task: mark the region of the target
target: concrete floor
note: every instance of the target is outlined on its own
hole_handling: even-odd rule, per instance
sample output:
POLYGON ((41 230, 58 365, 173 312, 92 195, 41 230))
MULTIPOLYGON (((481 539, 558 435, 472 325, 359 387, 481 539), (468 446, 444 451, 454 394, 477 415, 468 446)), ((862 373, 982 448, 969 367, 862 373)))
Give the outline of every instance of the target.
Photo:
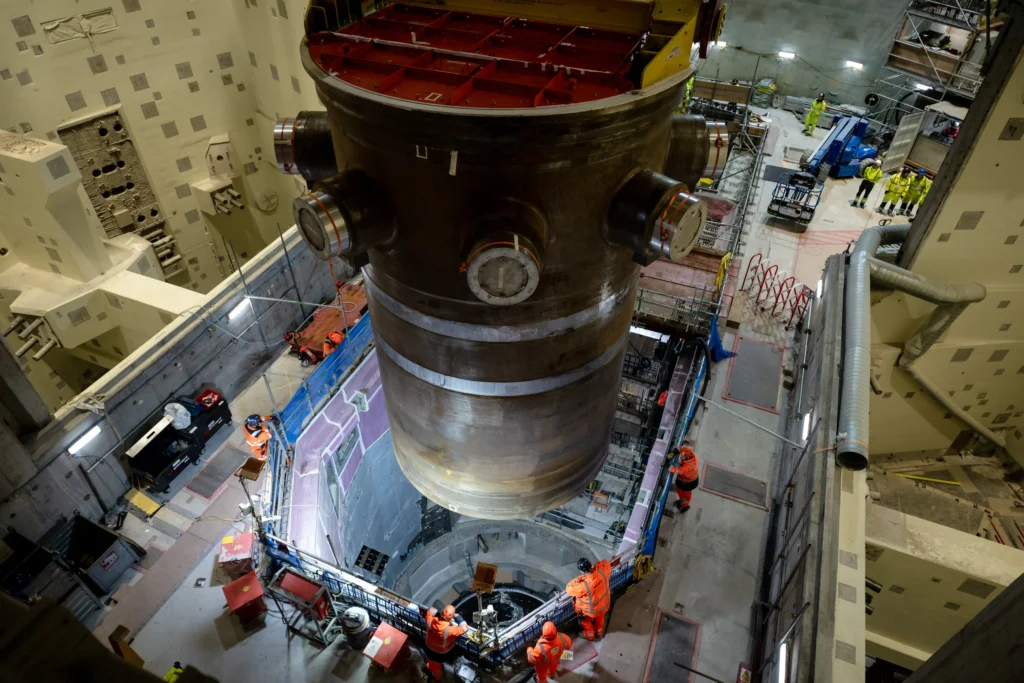
MULTIPOLYGON (((698 489, 690 512, 666 517, 660 530, 655 572, 619 600, 612 613, 607 637, 597 645, 598 657, 560 679, 566 683, 643 681, 657 608, 702 624, 696 670, 725 681, 735 681, 740 664, 750 664, 753 607, 756 602, 768 511, 698 489)), ((217 539, 231 528, 240 494, 236 484, 227 486, 202 515, 223 519, 188 520, 188 530, 120 601, 96 631, 101 637, 120 622, 136 634, 134 647, 146 661, 146 668, 161 676, 176 659, 224 681, 323 681, 418 680, 418 671, 399 678, 368 670, 367 660, 340 643, 320 650, 301 638, 289 637, 281 620, 271 611, 263 627, 246 634, 226 611, 215 568, 217 539), (171 555, 184 539, 188 552, 171 555), (203 587, 194 587, 199 578, 206 579, 203 587), (168 571, 157 571, 167 561, 168 571)), ((775 226, 764 211, 770 198, 771 183, 755 194, 743 263, 758 251, 813 289, 827 256, 838 251, 881 216, 849 207, 858 181, 828 181, 816 218, 802 236, 775 226)), ((776 439, 714 406, 699 407, 693 432, 700 460, 722 465, 770 483, 774 480, 776 439)), ((740 295, 731 315, 744 335, 788 346, 791 337, 777 320, 754 308, 740 295)), ((814 142, 800 133, 801 123, 790 112, 766 111, 781 130, 780 139, 767 164, 787 166, 783 159, 786 146, 810 148, 828 134, 819 128, 814 142)), ((283 406, 302 373, 297 363, 285 358, 269 373, 276 402, 283 406)), ((261 379, 232 403, 235 415, 268 411, 272 407, 261 379)), ((781 415, 727 401, 725 406, 769 430, 780 431, 781 415)), ((707 396, 720 403, 726 385, 728 362, 712 369, 707 396)), ((731 348, 734 332, 725 333, 725 347, 731 348)))

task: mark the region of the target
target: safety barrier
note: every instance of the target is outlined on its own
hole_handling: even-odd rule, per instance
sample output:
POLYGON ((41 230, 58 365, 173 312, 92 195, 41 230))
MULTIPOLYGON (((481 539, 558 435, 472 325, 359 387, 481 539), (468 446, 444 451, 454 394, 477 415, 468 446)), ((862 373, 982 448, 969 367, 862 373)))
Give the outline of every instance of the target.
POLYGON ((310 376, 302 381, 301 385, 280 413, 284 434, 289 444, 294 444, 323 402, 330 398, 339 385, 343 376, 367 350, 372 339, 372 331, 368 315, 361 318, 349 331, 348 335, 334 352, 318 364, 310 376))

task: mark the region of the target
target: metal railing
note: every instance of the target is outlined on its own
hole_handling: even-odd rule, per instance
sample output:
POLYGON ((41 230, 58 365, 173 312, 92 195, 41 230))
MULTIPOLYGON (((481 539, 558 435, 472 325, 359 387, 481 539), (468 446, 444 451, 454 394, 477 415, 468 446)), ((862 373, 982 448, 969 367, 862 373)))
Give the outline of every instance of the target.
POLYGON ((731 224, 726 224, 719 221, 707 220, 696 245, 694 249, 714 255, 722 256, 729 252, 734 242, 734 236, 741 226, 735 223, 731 224))
POLYGON ((318 364, 312 374, 301 382, 300 386, 279 415, 288 443, 294 444, 316 412, 336 392, 342 378, 368 350, 373 337, 368 315, 364 315, 350 330, 348 334, 338 348, 329 356, 318 364))
POLYGON ((635 307, 635 315, 664 322, 677 329, 694 334, 704 334, 709 330, 711 317, 717 315, 721 304, 714 300, 715 292, 705 287, 689 287, 694 290, 694 295, 689 297, 681 297, 645 289, 638 289, 635 307))
MULTIPOLYGON (((263 537, 263 551, 270 561, 264 569, 264 578, 271 576, 283 565, 287 565, 327 587, 339 613, 349 606, 364 607, 374 621, 386 621, 413 638, 421 646, 425 638, 426 623, 419 606, 404 597, 372 584, 331 564, 327 561, 297 548, 285 540, 266 533, 263 537)), ((521 665, 527 647, 532 646, 539 637, 543 623, 551 620, 561 629, 570 626, 576 618, 572 597, 562 592, 501 632, 496 642, 480 643, 475 640, 472 632, 459 638, 456 645, 458 651, 472 661, 486 666, 521 665)), ((634 564, 638 551, 635 547, 612 558, 611 590, 613 599, 625 592, 634 582, 634 564)))

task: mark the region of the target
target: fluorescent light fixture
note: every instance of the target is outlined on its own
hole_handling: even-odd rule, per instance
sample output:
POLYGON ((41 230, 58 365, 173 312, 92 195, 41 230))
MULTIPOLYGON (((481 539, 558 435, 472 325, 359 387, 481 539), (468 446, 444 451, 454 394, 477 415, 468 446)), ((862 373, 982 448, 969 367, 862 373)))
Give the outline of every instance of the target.
POLYGON ((784 51, 779 51, 777 56, 781 59, 786 60, 790 60, 795 58, 795 53, 784 51))
POLYGON ((76 454, 97 436, 101 433, 101 429, 99 425, 95 425, 71 445, 68 449, 69 454, 74 455, 76 454))
POLYGON ((240 303, 229 312, 228 316, 229 320, 233 320, 241 316, 250 305, 250 301, 248 297, 245 297, 240 303))
POLYGON ((915 89, 922 91, 926 91, 931 89, 931 86, 930 86, 923 84, 917 83, 914 85, 915 89))
POLYGON ((848 60, 844 63, 847 68, 851 68, 855 70, 862 70, 864 66, 863 64, 855 61, 848 60))
POLYGON ((727 45, 726 41, 718 41, 717 40, 716 45, 718 48, 723 49, 727 47, 727 45))
POLYGON ((823 289, 823 281, 824 280, 820 279, 817 283, 816 290, 816 297, 820 299, 822 295, 823 289))
POLYGON ((787 653, 787 643, 783 642, 779 648, 778 659, 778 666, 777 668, 778 674, 777 683, 784 683, 788 680, 787 671, 788 664, 787 653))
POLYGON ((810 412, 804 415, 802 425, 802 440, 807 441, 809 434, 810 430, 811 418, 811 414, 810 412))

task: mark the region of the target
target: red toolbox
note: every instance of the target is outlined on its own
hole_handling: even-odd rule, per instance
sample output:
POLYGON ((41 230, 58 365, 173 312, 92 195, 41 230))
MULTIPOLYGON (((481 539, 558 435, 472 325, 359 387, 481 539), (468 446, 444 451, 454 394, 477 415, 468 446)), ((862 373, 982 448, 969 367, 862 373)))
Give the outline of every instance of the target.
POLYGON ((255 572, 251 572, 222 587, 230 611, 238 616, 239 619, 244 625, 268 611, 266 604, 263 598, 264 591, 255 572))
POLYGON ((409 656, 409 647, 406 634, 383 621, 377 629, 362 653, 380 666, 389 671, 395 671, 403 665, 409 656))

